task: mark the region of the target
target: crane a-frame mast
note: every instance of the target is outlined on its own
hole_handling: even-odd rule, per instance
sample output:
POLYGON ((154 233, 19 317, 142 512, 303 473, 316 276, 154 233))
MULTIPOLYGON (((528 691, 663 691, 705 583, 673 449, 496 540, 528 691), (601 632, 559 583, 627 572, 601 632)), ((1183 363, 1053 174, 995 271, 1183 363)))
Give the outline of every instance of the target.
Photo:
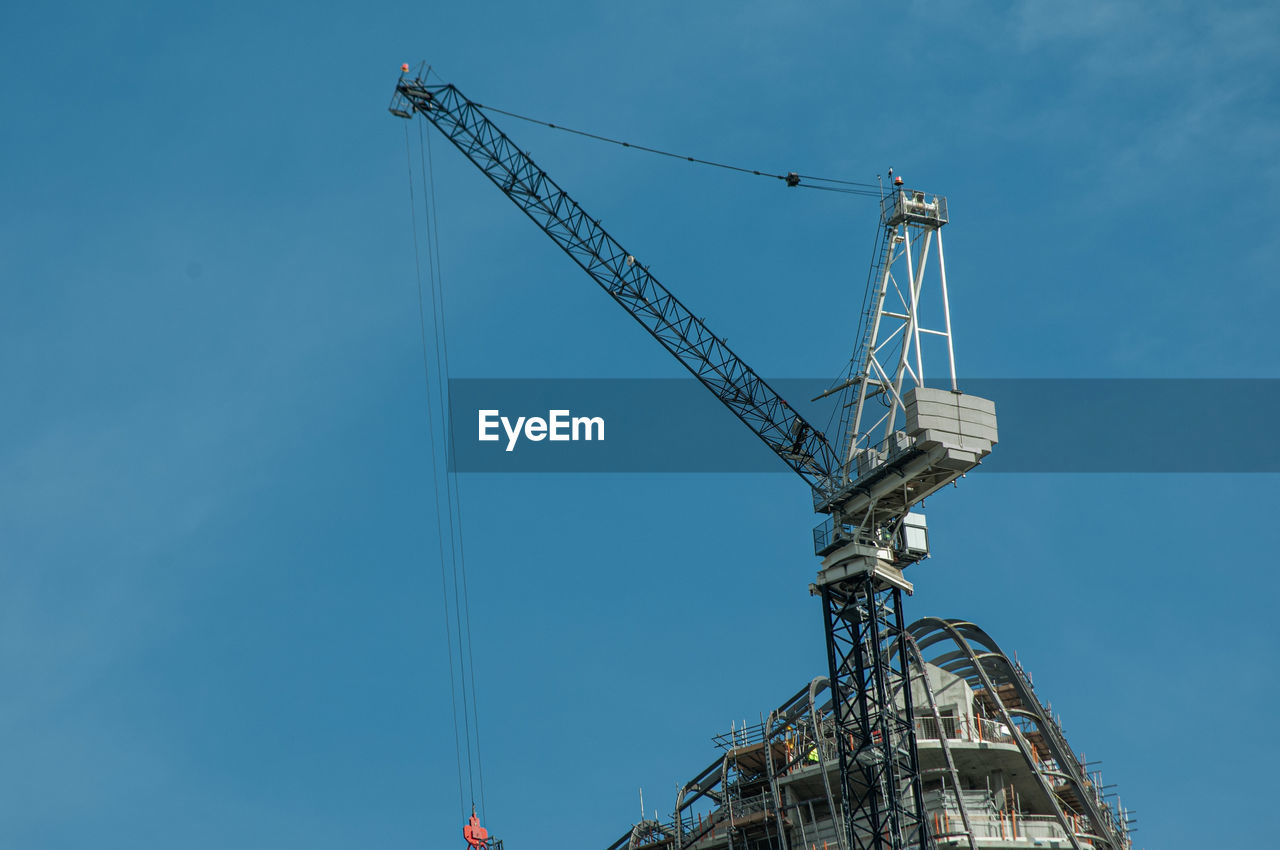
MULTIPOLYGON (((912 525, 910 508, 981 461, 995 441, 994 406, 982 399, 924 388, 921 361, 919 307, 924 285, 922 253, 912 262, 910 236, 923 228, 930 234, 918 242, 925 253, 945 220, 945 199, 928 201, 922 195, 895 188, 881 208, 884 231, 873 319, 864 347, 864 362, 845 390, 854 390, 857 414, 843 455, 682 303, 572 199, 455 86, 401 76, 389 111, 402 118, 423 115, 613 298, 812 488, 815 510, 831 517, 815 531, 815 552, 824 559, 811 592, 822 597, 835 737, 839 754, 843 849, 929 847, 917 760, 901 594, 912 590, 901 569, 928 554, 922 520, 912 525), (892 407, 879 445, 858 433, 867 398, 891 393, 892 407), (878 360, 899 334, 878 335, 884 318, 901 321, 899 365, 891 379, 878 360), (909 290, 900 313, 885 306, 890 284, 901 294, 893 268, 905 257, 909 290), (964 423, 976 415, 983 430, 977 439, 968 438, 964 423), (896 430, 897 412, 903 413, 905 431, 896 430)), ((945 334, 951 352, 949 309, 945 334)))

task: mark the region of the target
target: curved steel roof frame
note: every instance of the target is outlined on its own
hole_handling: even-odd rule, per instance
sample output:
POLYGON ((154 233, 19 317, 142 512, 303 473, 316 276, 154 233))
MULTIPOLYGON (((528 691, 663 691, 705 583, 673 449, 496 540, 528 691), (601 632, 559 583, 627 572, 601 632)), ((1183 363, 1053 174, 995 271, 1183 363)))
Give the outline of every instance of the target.
MULTIPOLYGON (((964 679, 975 692, 987 694, 1053 811, 1053 816, 1074 850, 1132 850, 1126 826, 1102 797, 1050 713, 1040 701, 1025 674, 980 627, 966 620, 925 618, 908 626, 905 645, 907 675, 900 686, 920 678, 926 691, 927 705, 920 706, 940 731, 944 724, 926 670, 930 664, 964 679)), ((796 836, 788 836, 778 779, 811 758, 822 785, 813 800, 823 800, 835 827, 830 850, 845 850, 840 808, 831 781, 831 689, 827 676, 818 676, 782 703, 759 724, 716 738, 725 751, 678 789, 671 822, 644 819, 619 837, 608 850, 683 850, 726 829, 727 850, 741 850, 734 837, 738 755, 763 743, 763 764, 750 768, 754 775, 763 768, 774 807, 764 815, 775 828, 780 850, 795 846, 796 836), (771 743, 794 738, 796 744, 776 753, 771 743), (711 809, 696 816, 705 804, 711 809)), ((946 735, 939 740, 946 771, 954 788, 970 849, 981 842, 962 794, 960 778, 946 735)), ((797 808, 795 825, 801 830, 800 843, 809 844, 803 833, 805 822, 797 808)))
MULTIPOLYGON (((961 782, 951 751, 950 743, 946 734, 942 733, 943 721, 921 652, 913 636, 908 632, 907 643, 910 659, 918 673, 926 694, 929 710, 939 732, 939 742, 948 774, 956 791, 956 799, 970 850, 979 850, 966 803, 960 792, 961 782)), ((934 840, 941 836, 935 835, 934 840)))
POLYGON ((1104 803, 1087 777, 1083 764, 1069 745, 1057 724, 1036 695, 1029 681, 986 632, 970 621, 925 617, 907 627, 921 654, 937 645, 941 651, 949 644, 955 649, 939 652, 927 661, 963 678, 975 689, 985 689, 993 699, 1028 763, 1035 766, 1035 774, 1053 805, 1060 824, 1077 850, 1082 846, 1064 811, 1062 800, 1051 779, 1060 779, 1071 787, 1094 831, 1089 837, 1114 850, 1124 850, 1131 845, 1125 830, 1112 808, 1104 803), (1026 725, 1014 723, 1014 715, 1033 725, 1042 735, 1057 769, 1049 769, 1035 758, 1031 746, 1025 737, 1026 725), (1007 708, 997 694, 997 685, 1012 686, 1021 707, 1007 708))

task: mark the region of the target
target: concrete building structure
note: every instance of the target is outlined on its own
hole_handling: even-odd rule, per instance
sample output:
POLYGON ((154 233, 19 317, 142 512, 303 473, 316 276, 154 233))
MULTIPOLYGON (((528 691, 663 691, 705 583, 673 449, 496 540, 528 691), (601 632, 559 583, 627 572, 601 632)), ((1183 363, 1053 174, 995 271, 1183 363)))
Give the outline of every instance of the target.
MULTIPOLYGON (((1131 821, 1119 804, 1103 793, 1100 775, 1089 771, 1032 685, 1031 677, 976 625, 963 621, 926 618, 911 624, 907 666, 910 671, 913 740, 892 741, 892 747, 916 746, 924 801, 924 823, 933 847, 975 850, 1010 850, 1023 847, 1068 848, 1075 850, 1131 850, 1131 821)), ((845 850, 836 744, 827 678, 819 676, 771 712, 763 722, 734 729, 713 739, 721 754, 679 789, 670 820, 642 820, 623 833, 607 850, 845 850)), ((893 698, 901 713, 905 700, 897 693, 893 698)), ((919 836, 908 835, 905 843, 915 845, 919 836)))

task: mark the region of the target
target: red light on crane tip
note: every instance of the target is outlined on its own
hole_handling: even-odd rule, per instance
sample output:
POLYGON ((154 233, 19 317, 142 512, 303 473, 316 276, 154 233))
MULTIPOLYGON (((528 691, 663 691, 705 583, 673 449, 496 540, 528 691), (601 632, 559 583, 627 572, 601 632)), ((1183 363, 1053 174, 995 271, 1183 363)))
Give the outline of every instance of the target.
POLYGON ((408 63, 403 63, 401 66, 402 73, 407 73, 410 67, 408 63))

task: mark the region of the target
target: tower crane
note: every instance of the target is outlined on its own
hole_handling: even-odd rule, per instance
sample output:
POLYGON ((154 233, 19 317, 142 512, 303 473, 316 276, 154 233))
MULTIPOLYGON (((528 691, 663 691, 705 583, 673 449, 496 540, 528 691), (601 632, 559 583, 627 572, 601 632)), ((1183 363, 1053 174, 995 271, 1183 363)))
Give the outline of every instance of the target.
MULTIPOLYGON (((994 403, 958 390, 941 230, 948 220, 946 198, 905 188, 899 176, 881 199, 882 232, 847 378, 825 394, 841 397, 841 434, 834 441, 804 418, 572 198, 455 86, 401 73, 389 110, 400 118, 424 117, 810 487, 815 511, 827 518, 814 530, 814 552, 821 560, 809 593, 821 597, 835 744, 838 754, 843 850, 926 848, 934 844, 924 817, 901 597, 914 591, 902 570, 929 555, 927 527, 917 505, 979 464, 997 440, 994 403), (947 364, 942 388, 926 384, 926 349, 947 364)), ((673 839, 677 850, 698 837, 677 832, 673 839)))

